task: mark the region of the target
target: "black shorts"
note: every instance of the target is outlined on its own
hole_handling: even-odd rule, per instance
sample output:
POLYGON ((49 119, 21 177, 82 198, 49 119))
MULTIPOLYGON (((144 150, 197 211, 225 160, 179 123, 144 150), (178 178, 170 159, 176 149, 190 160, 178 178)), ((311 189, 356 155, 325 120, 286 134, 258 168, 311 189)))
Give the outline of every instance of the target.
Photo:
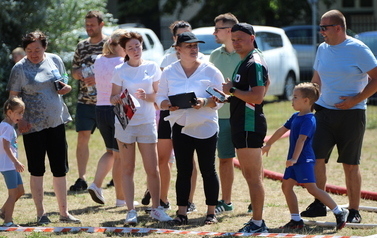
POLYGON ((27 156, 28 170, 32 176, 43 176, 45 172, 45 160, 46 152, 48 157, 51 171, 54 177, 64 177, 68 171, 68 159, 67 150, 68 146, 66 140, 65 127, 64 123, 54 128, 48 128, 38 132, 34 132, 29 134, 23 135, 23 138, 26 155, 27 156))
POLYGON ((114 135, 115 135, 115 119, 114 106, 96 106, 96 116, 97 126, 101 134, 105 144, 107 150, 115 151, 119 151, 117 142, 114 135))
POLYGON ((260 148, 263 146, 264 140, 265 135, 261 135, 261 134, 255 132, 247 131, 233 132, 232 130, 232 141, 236 149, 247 148, 260 148))
POLYGON ((320 107, 315 114, 317 125, 316 131, 313 140, 313 148, 317 159, 325 159, 327 164, 334 146, 336 145, 338 150, 338 157, 337 162, 346 164, 355 165, 361 164, 360 163, 362 145, 365 129, 366 119, 365 110, 358 109, 352 110, 333 110, 320 107))
POLYGON ((91 104, 87 104, 77 103, 76 110, 75 120, 76 128, 76 132, 83 131, 91 131, 92 134, 95 131, 96 125, 96 114, 95 116, 96 105, 91 104))
POLYGON ((157 128, 158 134, 158 139, 171 139, 171 129, 170 122, 164 120, 165 117, 170 115, 170 111, 168 110, 161 110, 160 113, 159 121, 158 126, 158 130, 157 128))

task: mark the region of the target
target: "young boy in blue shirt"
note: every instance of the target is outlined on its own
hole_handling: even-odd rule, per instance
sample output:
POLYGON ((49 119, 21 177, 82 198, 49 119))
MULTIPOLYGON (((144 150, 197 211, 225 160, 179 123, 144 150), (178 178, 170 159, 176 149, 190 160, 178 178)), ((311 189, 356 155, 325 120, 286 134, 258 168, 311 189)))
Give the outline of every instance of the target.
POLYGON ((313 105, 319 96, 319 85, 314 83, 301 83, 295 87, 293 94, 292 105, 293 109, 299 112, 294 113, 288 121, 273 134, 262 149, 262 153, 267 155, 273 143, 277 141, 283 134, 290 130, 290 143, 287 161, 282 184, 282 190, 285 196, 291 215, 291 220, 286 224, 279 228, 284 229, 299 229, 303 227, 304 223, 300 216, 297 198, 293 190, 294 186, 298 183, 302 184, 314 197, 318 199, 332 210, 336 218, 336 230, 342 229, 345 225, 349 211, 344 208, 339 208, 332 198, 325 191, 318 188, 316 184, 314 169, 315 161, 315 155, 312 146, 312 140, 316 127, 316 120, 313 112, 313 105))

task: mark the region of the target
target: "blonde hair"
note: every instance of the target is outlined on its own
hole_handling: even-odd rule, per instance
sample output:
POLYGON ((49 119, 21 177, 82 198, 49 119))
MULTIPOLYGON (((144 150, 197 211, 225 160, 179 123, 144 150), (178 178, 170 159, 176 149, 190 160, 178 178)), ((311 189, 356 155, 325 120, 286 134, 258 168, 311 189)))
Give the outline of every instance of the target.
POLYGON ((11 97, 7 100, 6 101, 3 106, 3 113, 6 118, 7 114, 7 113, 9 110, 14 111, 21 107, 25 109, 25 105, 21 98, 19 97, 14 96, 12 97, 11 97))
POLYGON ((304 98, 308 98, 310 102, 311 106, 312 105, 318 100, 320 93, 320 89, 318 84, 317 83, 305 82, 303 83, 301 83, 296 86, 295 86, 294 90, 300 90, 301 93, 304 98))
POLYGON ((22 47, 19 47, 15 48, 12 52, 12 54, 17 54, 18 55, 25 56, 26 54, 23 48, 22 47))
POLYGON ((114 46, 116 46, 116 44, 119 44, 119 39, 128 32, 124 29, 118 29, 114 31, 109 38, 104 44, 102 53, 104 54, 102 55, 110 55, 115 54, 114 46))

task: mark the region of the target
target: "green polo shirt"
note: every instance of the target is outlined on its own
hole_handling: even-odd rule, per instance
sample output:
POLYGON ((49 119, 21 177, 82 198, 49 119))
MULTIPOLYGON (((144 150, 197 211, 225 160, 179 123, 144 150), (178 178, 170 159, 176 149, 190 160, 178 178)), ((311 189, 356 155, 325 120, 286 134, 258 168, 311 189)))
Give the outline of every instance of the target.
MULTIPOLYGON (((232 75, 237 65, 240 61, 241 59, 240 57, 237 53, 233 52, 229 52, 231 53, 226 52, 225 47, 223 44, 222 46, 216 49, 211 53, 209 61, 215 65, 222 73, 225 81, 229 78, 231 80, 232 75)), ((219 120, 220 119, 228 119, 230 118, 230 114, 229 103, 225 103, 218 111, 219 120)))

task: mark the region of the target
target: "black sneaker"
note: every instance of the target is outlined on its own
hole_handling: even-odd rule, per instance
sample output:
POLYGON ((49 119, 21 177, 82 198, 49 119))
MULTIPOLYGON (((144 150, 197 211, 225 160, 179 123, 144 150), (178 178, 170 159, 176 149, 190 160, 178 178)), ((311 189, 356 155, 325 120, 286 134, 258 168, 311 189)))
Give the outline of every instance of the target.
POLYGON ((169 210, 170 208, 170 203, 169 202, 165 203, 160 199, 160 206, 164 208, 164 210, 169 210))
POLYGON ((315 199, 315 201, 308 206, 305 211, 304 211, 299 214, 303 217, 315 217, 326 216, 327 213, 326 206, 321 202, 317 199, 315 199))
POLYGON ((114 186, 114 185, 113 178, 109 183, 108 182, 106 186, 109 188, 114 186))
POLYGON ((239 232, 250 233, 268 233, 268 228, 265 224, 264 220, 262 221, 262 225, 260 226, 258 226, 255 224, 250 220, 250 221, 246 223, 244 227, 239 230, 239 232))
POLYGON ((347 218, 347 223, 361 223, 362 220, 361 215, 360 215, 358 210, 353 209, 349 209, 349 214, 347 218))
POLYGON ((192 212, 197 211, 195 204, 193 203, 188 202, 187 211, 187 213, 191 213, 192 212))
POLYGON ((40 216, 42 217, 37 217, 37 224, 40 225, 46 225, 50 223, 51 223, 51 222, 48 217, 48 216, 44 214, 45 215, 40 216))
POLYGON ((335 214, 337 226, 336 224, 336 230, 340 230, 345 226, 349 213, 348 209, 342 208, 342 212, 338 214, 335 214))
POLYGON ((302 219, 299 221, 290 220, 288 223, 283 226, 279 227, 281 229, 300 229, 304 227, 304 223, 302 219))
POLYGON ((147 189, 144 194, 144 196, 141 201, 142 204, 145 205, 149 205, 150 203, 151 196, 149 190, 147 189))
POLYGON ((69 190, 72 191, 82 191, 86 190, 88 186, 86 181, 80 178, 78 178, 75 183, 74 185, 70 186, 69 190))

